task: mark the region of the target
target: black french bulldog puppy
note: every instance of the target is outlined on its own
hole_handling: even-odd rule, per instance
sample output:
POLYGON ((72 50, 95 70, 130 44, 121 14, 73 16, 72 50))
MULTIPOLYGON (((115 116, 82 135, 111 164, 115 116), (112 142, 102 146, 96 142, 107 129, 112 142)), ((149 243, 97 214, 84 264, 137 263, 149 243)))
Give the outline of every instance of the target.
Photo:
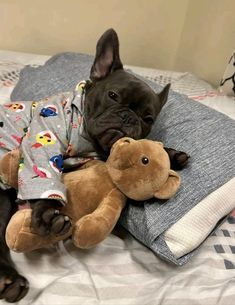
MULTIPOLYGON (((149 133, 160 111, 167 100, 170 85, 167 85, 158 95, 145 83, 141 80, 123 70, 123 66, 119 56, 119 41, 116 33, 112 28, 104 33, 98 41, 95 59, 91 71, 90 76, 91 82, 87 83, 86 87, 84 119, 86 132, 99 153, 106 158, 112 145, 115 141, 124 136, 128 136, 137 139, 146 137, 149 133)), ((0 299, 4 299, 9 302, 16 302, 25 296, 29 286, 27 280, 18 273, 11 259, 5 240, 5 230, 8 222, 14 210, 14 203, 16 198, 16 194, 13 190, 7 191, 0 190, 0 299)), ((61 202, 54 200, 46 200, 42 199, 32 201, 31 204, 33 210, 32 225, 37 232, 42 235, 51 234, 63 234, 70 229, 70 223, 65 215, 60 213, 61 202)), ((188 157, 185 153, 166 148, 172 162, 173 168, 178 169, 182 168, 187 162, 188 157)))
MULTIPOLYGON (((96 49, 96 56, 91 70, 90 77, 92 83, 88 84, 85 102, 85 114, 86 128, 89 135, 99 152, 104 156, 108 154, 111 147, 115 141, 124 136, 128 136, 136 139, 145 138, 149 133, 160 111, 167 100, 170 87, 169 83, 160 93, 156 94, 146 83, 124 70, 119 54, 119 41, 116 32, 112 29, 105 32, 98 41, 96 49)), ((165 148, 171 160, 172 169, 178 170, 183 168, 186 164, 189 157, 186 153, 169 148, 165 148)))

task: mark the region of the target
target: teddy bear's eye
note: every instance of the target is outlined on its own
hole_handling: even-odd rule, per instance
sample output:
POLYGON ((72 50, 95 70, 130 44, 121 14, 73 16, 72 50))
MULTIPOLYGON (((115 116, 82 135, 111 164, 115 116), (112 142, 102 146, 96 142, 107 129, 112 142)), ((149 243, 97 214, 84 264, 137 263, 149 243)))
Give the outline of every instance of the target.
POLYGON ((149 163, 149 159, 147 157, 143 157, 142 160, 141 160, 144 165, 147 165, 149 163))

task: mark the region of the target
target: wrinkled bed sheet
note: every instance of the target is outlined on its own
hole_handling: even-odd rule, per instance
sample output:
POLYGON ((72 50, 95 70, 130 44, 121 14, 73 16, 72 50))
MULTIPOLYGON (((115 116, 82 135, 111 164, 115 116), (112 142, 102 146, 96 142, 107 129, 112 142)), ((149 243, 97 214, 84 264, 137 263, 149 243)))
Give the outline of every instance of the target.
POLYGON ((189 263, 181 267, 172 266, 159 259, 148 249, 132 238, 129 234, 119 237, 112 235, 93 250, 77 250, 69 240, 65 244, 60 243, 57 248, 46 249, 25 255, 15 253, 13 256, 22 273, 29 279, 31 286, 29 293, 19 304, 24 305, 46 305, 50 304, 65 305, 89 304, 125 305, 129 304, 142 305, 153 305, 157 304, 170 305, 178 304, 183 305, 213 305, 217 304, 224 305, 233 304, 235 295, 235 259, 234 244, 235 234, 234 230, 235 218, 230 217, 216 232, 213 236, 209 237, 200 250, 189 263))

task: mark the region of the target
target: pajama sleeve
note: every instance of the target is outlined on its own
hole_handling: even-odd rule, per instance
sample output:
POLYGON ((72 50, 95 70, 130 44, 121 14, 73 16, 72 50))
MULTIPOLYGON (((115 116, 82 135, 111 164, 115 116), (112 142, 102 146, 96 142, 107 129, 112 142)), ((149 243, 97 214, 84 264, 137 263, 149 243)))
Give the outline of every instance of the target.
POLYGON ((28 130, 23 139, 21 145, 21 152, 22 156, 19 167, 18 178, 18 198, 22 200, 43 199, 56 199, 62 202, 63 204, 66 203, 66 188, 62 181, 63 161, 63 156, 66 150, 68 142, 66 132, 67 128, 64 116, 63 109, 60 109, 60 105, 54 104, 56 105, 50 104, 51 105, 38 106, 35 114, 34 114, 28 130), (54 114, 50 110, 54 109, 54 114))

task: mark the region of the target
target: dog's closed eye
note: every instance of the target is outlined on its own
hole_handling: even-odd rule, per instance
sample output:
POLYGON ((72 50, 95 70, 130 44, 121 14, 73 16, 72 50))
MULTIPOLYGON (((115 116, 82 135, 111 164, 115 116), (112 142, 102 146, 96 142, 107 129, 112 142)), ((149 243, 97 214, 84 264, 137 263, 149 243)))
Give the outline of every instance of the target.
POLYGON ((148 115, 144 117, 143 120, 146 124, 153 124, 154 122, 154 118, 150 115, 148 115))

